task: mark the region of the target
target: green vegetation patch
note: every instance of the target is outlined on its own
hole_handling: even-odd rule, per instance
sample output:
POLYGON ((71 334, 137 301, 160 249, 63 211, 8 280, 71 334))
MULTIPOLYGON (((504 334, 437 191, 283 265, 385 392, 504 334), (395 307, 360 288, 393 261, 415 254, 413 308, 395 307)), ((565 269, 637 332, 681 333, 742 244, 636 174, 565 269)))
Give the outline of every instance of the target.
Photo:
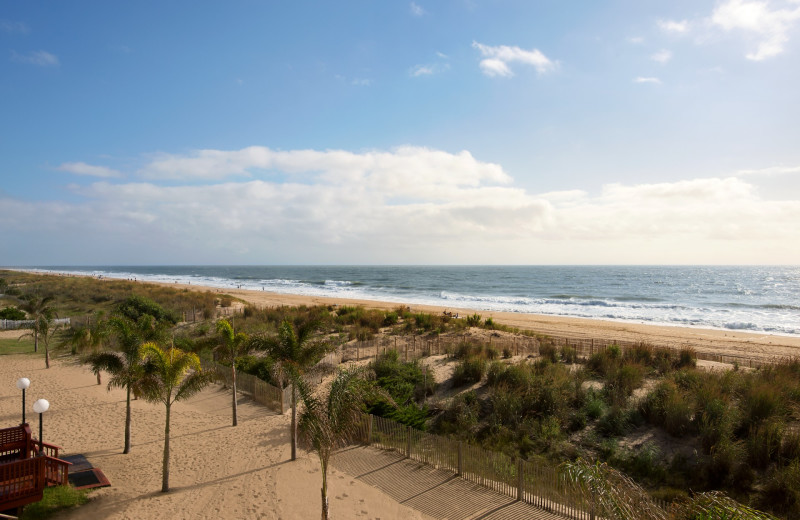
POLYGON ((19 354, 34 354, 34 343, 32 339, 27 338, 20 340, 12 338, 0 338, 0 355, 19 354))
POLYGON ((77 490, 70 486, 57 486, 44 489, 43 499, 38 502, 30 504, 26 506, 20 520, 43 520, 51 517, 56 513, 60 511, 85 504, 89 500, 86 491, 82 490, 77 490))

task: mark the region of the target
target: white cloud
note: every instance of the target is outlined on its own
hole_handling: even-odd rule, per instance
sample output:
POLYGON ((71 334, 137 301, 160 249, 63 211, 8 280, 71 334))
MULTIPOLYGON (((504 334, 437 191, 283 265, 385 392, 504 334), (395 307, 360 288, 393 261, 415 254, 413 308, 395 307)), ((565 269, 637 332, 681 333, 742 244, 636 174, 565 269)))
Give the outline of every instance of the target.
POLYGON ((506 77, 510 77, 514 75, 509 66, 510 63, 520 63, 533 66, 540 75, 551 71, 557 69, 557 62, 553 62, 537 49, 525 50, 517 46, 488 46, 477 42, 473 42, 472 46, 479 50, 484 59, 480 60, 480 67, 484 74, 491 77, 497 76, 506 77))
POLYGON ((636 83, 662 84, 660 83, 662 83, 660 79, 656 77, 637 77, 632 80, 636 83))
POLYGON ((46 51, 32 51, 25 54, 20 54, 13 50, 11 54, 12 60, 23 63, 28 63, 41 66, 55 66, 59 65, 58 57, 46 51))
POLYGON ((784 4, 784 8, 774 8, 772 3, 764 1, 734 0, 727 0, 717 5, 711 16, 712 23, 726 31, 739 30, 755 38, 757 42, 755 51, 747 52, 746 57, 751 60, 758 61, 775 56, 783 52, 785 43, 789 40, 788 34, 795 23, 800 17, 800 6, 795 0, 784 4))
POLYGON ((11 34, 26 34, 29 32, 29 28, 26 24, 22 22, 5 20, 0 20, 0 32, 11 34))
POLYGON ((83 162, 71 162, 69 163, 63 163, 56 169, 79 175, 86 176, 90 176, 104 178, 118 178, 123 176, 121 172, 107 167, 91 165, 83 162))
POLYGON ((445 63, 446 64, 435 64, 417 65, 411 68, 409 72, 410 76, 415 77, 438 74, 449 70, 449 64, 445 63))
POLYGON ((669 33, 673 33, 682 34, 688 32, 690 27, 690 24, 688 20, 675 21, 673 20, 659 20, 657 23, 658 27, 663 31, 669 33))
POLYGON ((411 2, 410 7, 411 12, 414 16, 418 16, 418 17, 422 16, 427 13, 426 12, 421 6, 414 2, 411 2))
POLYGON ((436 54, 439 58, 445 59, 449 59, 449 56, 439 51, 437 51, 436 54))
POLYGON ((800 166, 792 167, 787 167, 777 166, 775 167, 771 167, 759 169, 749 169, 736 171, 738 175, 749 175, 772 176, 778 175, 800 173, 800 166))
POLYGON ((351 85, 356 86, 370 86, 373 84, 373 80, 368 78, 353 78, 355 79, 351 80, 351 85))
POLYGON ((668 50, 662 50, 658 52, 651 55, 650 58, 654 61, 664 64, 668 62, 672 59, 672 52, 668 50))
POLYGON ((632 44, 636 44, 636 45, 644 43, 644 37, 640 37, 636 36, 638 37, 631 37, 627 38, 627 41, 632 44))
POLYGON ((283 183, 262 179, 202 185, 170 185, 98 182, 88 187, 73 188, 84 203, 32 202, 3 198, 0 227, 16 231, 9 242, 11 251, 18 250, 17 241, 54 259, 51 251, 74 251, 73 263, 170 261, 175 262, 227 262, 478 263, 671 263, 796 262, 800 255, 800 200, 779 201, 762 198, 754 186, 738 178, 716 178, 638 185, 609 184, 593 195, 579 190, 537 194, 516 187, 500 166, 478 161, 467 152, 456 154, 422 148, 407 147, 391 151, 363 152, 300 150, 274 153, 272 167, 289 175, 283 183), (63 239, 63 228, 83 229, 83 233, 63 239), (311 175, 300 183, 291 180, 298 171, 311 175))

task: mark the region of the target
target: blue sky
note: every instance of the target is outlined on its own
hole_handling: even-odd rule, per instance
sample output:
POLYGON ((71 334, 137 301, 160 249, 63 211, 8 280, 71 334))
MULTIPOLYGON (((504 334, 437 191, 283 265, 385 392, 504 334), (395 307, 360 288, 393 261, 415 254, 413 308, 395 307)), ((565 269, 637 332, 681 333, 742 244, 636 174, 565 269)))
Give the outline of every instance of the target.
POLYGON ((0 222, 5 236, 0 265, 133 264, 435 263, 454 264, 800 263, 800 0, 625 1, 594 2, 453 0, 407 2, 367 0, 334 2, 4 2, 0 7, 0 222))

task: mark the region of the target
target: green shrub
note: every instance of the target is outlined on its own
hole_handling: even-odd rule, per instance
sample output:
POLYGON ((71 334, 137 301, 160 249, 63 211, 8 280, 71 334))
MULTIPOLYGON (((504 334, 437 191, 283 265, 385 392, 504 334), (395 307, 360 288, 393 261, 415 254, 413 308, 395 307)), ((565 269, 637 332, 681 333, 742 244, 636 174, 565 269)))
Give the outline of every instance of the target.
POLYGON ((447 435, 455 435, 463 439, 471 439, 474 431, 479 422, 481 406, 474 391, 469 391, 455 397, 448 408, 436 419, 433 429, 437 433, 447 435))
POLYGON ((24 311, 12 306, 13 307, 7 307, 1 310, 0 311, 0 319, 13 320, 22 320, 26 319, 26 315, 24 311))
POLYGON ((679 356, 675 368, 688 368, 686 367, 694 368, 696 365, 696 353, 694 349, 690 347, 680 349, 679 356))
POLYGON ((480 326, 481 322, 481 316, 476 313, 471 316, 467 316, 465 321, 469 327, 476 327, 480 326))
POLYGON ((458 387, 464 385, 478 383, 482 378, 486 371, 486 360, 476 357, 469 357, 458 362, 455 368, 454 373, 452 378, 454 386, 458 387))
POLYGON ((577 362, 577 353, 575 348, 568 345, 564 345, 560 350, 560 355, 562 360, 566 363, 572 364, 577 362))
POLYGON ((384 326, 390 326, 394 325, 398 323, 399 319, 398 313, 394 311, 390 311, 385 313, 383 323, 384 326))
POLYGON ((20 519, 23 520, 43 520, 52 516, 59 511, 82 505, 88 502, 87 492, 83 490, 77 490, 69 486, 61 486, 49 487, 44 489, 44 495, 42 500, 25 506, 24 511, 20 519))
POLYGON ((623 435, 631 428, 631 421, 628 412, 623 408, 619 406, 613 406, 599 419, 597 427, 599 432, 607 436, 618 436, 623 435))
POLYGON ((604 387, 604 392, 609 404, 623 406, 636 388, 640 387, 644 378, 644 371, 642 366, 630 363, 626 363, 617 369, 609 372, 606 377, 606 383, 604 387))
POLYGON ((745 441, 747 447, 749 463, 754 467, 763 469, 779 459, 781 451, 784 425, 781 421, 771 420, 762 423, 757 426, 751 427, 749 434, 745 441))
POLYGON ((502 355, 503 359, 507 359, 512 358, 513 354, 512 350, 508 347, 504 347, 502 353, 502 355))
POLYGON ((587 417, 593 420, 600 418, 603 414, 606 407, 604 402, 601 397, 594 392, 590 392, 585 401, 583 410, 584 410, 587 417))
POLYGON ((800 461, 795 460, 790 464, 783 467, 775 467, 769 474, 756 499, 756 505, 761 508, 772 512, 785 518, 800 518, 800 461))
POLYGON ((559 355, 557 347, 555 345, 548 343, 542 343, 539 347, 539 353, 540 357, 552 363, 555 363, 559 361, 559 355))

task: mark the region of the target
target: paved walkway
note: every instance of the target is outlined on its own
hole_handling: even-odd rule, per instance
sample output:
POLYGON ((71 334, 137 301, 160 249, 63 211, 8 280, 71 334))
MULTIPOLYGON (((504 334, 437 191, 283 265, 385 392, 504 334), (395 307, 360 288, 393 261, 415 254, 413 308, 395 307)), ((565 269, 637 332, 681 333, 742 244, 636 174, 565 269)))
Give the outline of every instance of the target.
POLYGON ((379 489, 399 502, 440 520, 563 520, 563 518, 534 507, 457 477, 451 471, 439 470, 406 458, 396 452, 360 446, 354 446, 335 453, 332 463, 335 467, 379 489))

